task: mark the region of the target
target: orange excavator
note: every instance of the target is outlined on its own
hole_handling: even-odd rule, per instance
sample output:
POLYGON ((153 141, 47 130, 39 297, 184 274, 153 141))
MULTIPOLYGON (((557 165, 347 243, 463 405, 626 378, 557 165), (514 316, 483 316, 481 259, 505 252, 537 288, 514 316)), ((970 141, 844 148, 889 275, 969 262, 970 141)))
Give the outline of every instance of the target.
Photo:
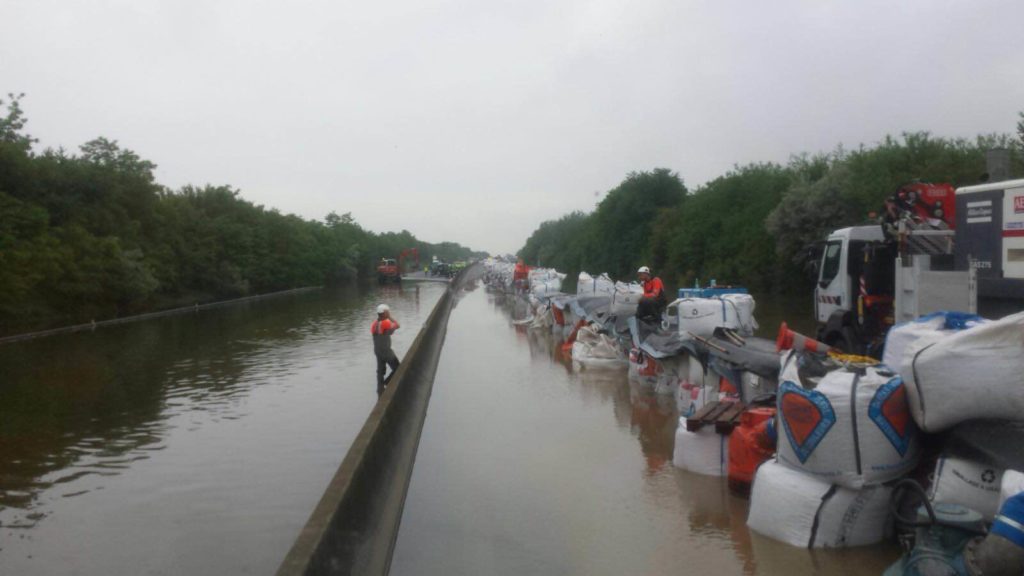
POLYGON ((377 268, 377 275, 379 284, 394 283, 401 283, 401 275, 405 267, 404 265, 407 259, 411 258, 415 261, 414 270, 419 268, 419 256, 418 249, 414 247, 403 250, 400 254, 397 260, 389 258, 382 258, 377 268))

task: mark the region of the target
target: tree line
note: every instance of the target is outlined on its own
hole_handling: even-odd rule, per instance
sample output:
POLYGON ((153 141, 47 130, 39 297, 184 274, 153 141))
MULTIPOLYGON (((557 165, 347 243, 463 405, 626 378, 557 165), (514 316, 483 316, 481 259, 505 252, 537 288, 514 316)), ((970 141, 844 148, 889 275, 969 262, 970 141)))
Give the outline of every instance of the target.
POLYGON ((173 191, 154 181, 155 164, 103 137, 83 144, 77 154, 60 149, 34 150, 38 141, 27 134, 19 96, 12 95, 0 104, 7 112, 0 114, 0 335, 49 326, 122 316, 156 309, 269 292, 297 287, 345 282, 372 276, 379 257, 396 257, 404 249, 416 247, 422 259, 462 260, 486 255, 454 243, 424 243, 409 232, 374 233, 361 227, 349 214, 329 213, 323 221, 308 220, 249 202, 230 186, 187 186, 173 191))
POLYGON ((868 222, 870 211, 881 211, 884 199, 904 184, 916 180, 950 183, 957 186, 979 183, 986 178, 985 152, 993 148, 1010 148, 1013 170, 1024 174, 1024 112, 1017 126, 1017 140, 1008 135, 982 135, 973 139, 936 137, 924 132, 905 133, 898 137, 887 136, 879 143, 850 150, 839 147, 830 153, 794 155, 787 164, 755 163, 736 167, 691 192, 677 173, 663 168, 629 174, 588 213, 577 211, 540 224, 517 254, 529 264, 553 267, 568 273, 572 283, 580 270, 595 273, 607 272, 619 279, 632 279, 638 266, 647 264, 673 289, 715 279, 720 284, 740 284, 761 293, 805 293, 812 284, 810 247, 833 229, 868 222))

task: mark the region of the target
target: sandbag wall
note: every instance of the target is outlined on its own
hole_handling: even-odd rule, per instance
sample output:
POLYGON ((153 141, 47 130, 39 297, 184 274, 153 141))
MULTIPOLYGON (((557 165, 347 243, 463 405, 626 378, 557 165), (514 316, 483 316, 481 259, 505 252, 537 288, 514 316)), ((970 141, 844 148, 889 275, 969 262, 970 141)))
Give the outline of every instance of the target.
POLYGON ((1016 448, 1024 442, 1024 387, 1024 312, 993 321, 962 313, 940 312, 894 327, 887 337, 884 357, 887 364, 898 368, 906 383, 907 402, 914 421, 925 433, 944 433, 947 440, 943 453, 930 472, 929 496, 932 501, 960 505, 973 509, 989 521, 993 520, 1002 502, 1024 489, 1024 449, 1016 448), (954 440, 964 434, 976 437, 965 443, 974 445, 966 449, 954 440), (970 432, 985 429, 983 435, 970 432))
POLYGON ((758 469, 753 486, 748 525, 754 531, 795 546, 816 547, 843 547, 877 543, 885 538, 892 481, 912 471, 920 454, 918 434, 908 410, 904 385, 900 375, 883 366, 858 365, 830 366, 823 375, 801 376, 801 360, 816 360, 791 351, 782 357, 779 389, 776 403, 778 414, 778 446, 776 459, 758 469))
POLYGON ((888 363, 871 366, 847 362, 842 367, 823 370, 821 358, 790 353, 782 358, 778 398, 778 448, 776 458, 758 469, 754 480, 748 524, 753 531, 798 546, 850 546, 875 543, 886 537, 888 503, 895 480, 910 475, 930 478, 927 496, 933 503, 956 504, 973 510, 990 522, 997 519, 1001 504, 1024 490, 1024 474, 1010 466, 1023 467, 1024 417, 1024 313, 993 321, 958 313, 941 313, 895 327, 889 333, 884 357, 888 363), (917 470, 924 437, 934 432, 946 432, 945 436, 930 436, 932 444, 941 442, 942 456, 917 470))
MULTIPOLYGON (((880 543, 887 535, 889 501, 893 483, 904 477, 931 478, 926 488, 931 501, 966 505, 992 521, 1001 503, 1024 489, 1024 466, 998 462, 984 453, 966 454, 952 450, 922 463, 923 439, 939 440, 932 435, 988 417, 1024 421, 1024 313, 991 322, 966 314, 941 313, 894 327, 889 333, 882 365, 848 358, 840 360, 758 348, 753 298, 745 294, 695 294, 673 301, 674 322, 667 321, 651 335, 623 329, 619 316, 630 313, 639 288, 601 275, 579 274, 576 295, 550 291, 546 282, 561 276, 555 271, 533 274, 529 292, 533 329, 548 330, 566 342, 562 349, 578 370, 628 366, 628 377, 650 386, 658 394, 673 394, 680 414, 672 460, 675 467, 702 475, 726 477, 733 492, 750 493, 749 528, 761 534, 800 547, 843 547, 880 543), (746 410, 730 434, 719 434, 713 426, 687 428, 687 419, 711 402, 750 402, 774 393, 774 404, 746 410)), ((499 282, 509 275, 503 269, 499 282)))

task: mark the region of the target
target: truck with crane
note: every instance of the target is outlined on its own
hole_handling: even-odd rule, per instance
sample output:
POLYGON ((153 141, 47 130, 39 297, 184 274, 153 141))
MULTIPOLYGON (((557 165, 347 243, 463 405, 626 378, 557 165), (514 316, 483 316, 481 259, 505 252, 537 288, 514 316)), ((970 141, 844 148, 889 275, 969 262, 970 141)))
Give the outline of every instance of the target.
POLYGON ((887 202, 881 224, 843 228, 829 234, 817 265, 817 282, 814 299, 819 341, 848 352, 880 356, 889 327, 932 312, 951 310, 1000 316, 1024 309, 1024 179, 1000 181, 954 189, 951 185, 915 182, 901 187, 887 202))

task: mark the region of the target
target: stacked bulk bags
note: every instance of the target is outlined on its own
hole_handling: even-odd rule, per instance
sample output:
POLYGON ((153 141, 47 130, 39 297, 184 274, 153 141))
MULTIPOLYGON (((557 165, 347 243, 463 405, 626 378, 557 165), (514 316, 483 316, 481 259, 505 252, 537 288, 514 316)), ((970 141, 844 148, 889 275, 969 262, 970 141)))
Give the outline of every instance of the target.
POLYGON ((902 357, 900 371, 906 383, 911 412, 918 425, 927 432, 941 431, 963 421, 975 419, 997 419, 1018 420, 1024 412, 1024 313, 1018 313, 996 321, 985 323, 960 331, 950 333, 934 341, 911 343, 902 357))
POLYGON ((713 426, 706 425, 695 431, 687 431, 687 418, 691 417, 708 403, 720 401, 718 376, 708 373, 698 358, 682 354, 671 361, 676 379, 676 402, 680 417, 676 431, 673 455, 673 463, 676 467, 702 475, 713 476, 726 476, 729 468, 729 436, 718 434, 713 426))
POLYGON ((819 547, 859 546, 879 542, 884 538, 891 488, 885 483, 900 477, 915 468, 919 455, 918 432, 909 412, 905 387, 900 376, 883 366, 825 364, 830 368, 816 383, 802 381, 798 368, 799 354, 790 351, 782 360, 777 401, 777 460, 761 465, 755 476, 748 526, 761 534, 796 546, 819 547))
POLYGON ((866 484, 884 482, 898 478, 915 468, 919 454, 918 431, 908 411, 906 391, 901 377, 883 367, 840 368, 828 372, 813 390, 801 385, 797 367, 797 353, 790 353, 784 358, 777 399, 780 422, 778 456, 780 462, 824 481, 856 489, 866 484))
POLYGON ((892 489, 884 485, 872 485, 856 490, 836 485, 813 477, 778 462, 768 461, 758 468, 752 490, 751 503, 747 524, 754 531, 764 536, 795 546, 811 548, 826 547, 849 547, 875 544, 884 540, 889 512, 889 501, 892 489))

